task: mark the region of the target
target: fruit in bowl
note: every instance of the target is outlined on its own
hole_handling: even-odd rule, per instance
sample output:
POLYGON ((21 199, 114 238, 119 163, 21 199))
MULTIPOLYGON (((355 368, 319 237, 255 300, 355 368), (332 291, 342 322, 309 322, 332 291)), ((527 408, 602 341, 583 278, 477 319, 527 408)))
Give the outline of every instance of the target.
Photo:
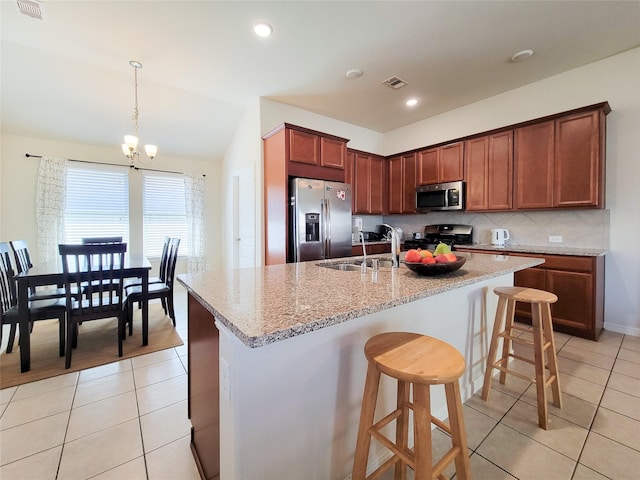
POLYGON ((420 262, 423 257, 422 256, 419 250, 415 249, 411 249, 406 252, 405 257, 405 261, 409 262, 416 263, 420 262))
POLYGON ((437 254, 435 257, 435 262, 438 263, 446 263, 453 262, 457 261, 457 257, 452 253, 440 253, 442 254, 437 254))
POLYGON ((420 262, 422 264, 431 264, 436 263, 436 258, 435 258, 432 255, 428 256, 423 256, 420 262))
POLYGON ((419 275, 428 276, 438 275, 453 272, 461 268, 466 261, 466 257, 462 256, 457 256, 450 252, 433 255, 433 254, 423 256, 418 252, 410 255, 408 250, 405 256, 404 263, 408 268, 419 275), (418 260, 418 256, 422 257, 418 260))

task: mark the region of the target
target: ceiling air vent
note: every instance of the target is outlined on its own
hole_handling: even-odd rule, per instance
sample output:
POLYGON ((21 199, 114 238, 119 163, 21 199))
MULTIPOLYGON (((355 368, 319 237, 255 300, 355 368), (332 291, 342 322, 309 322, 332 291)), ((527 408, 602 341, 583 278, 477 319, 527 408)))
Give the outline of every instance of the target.
POLYGON ((407 85, 407 82, 403 80, 396 76, 393 76, 383 82, 383 84, 384 84, 394 89, 398 89, 407 85))
POLYGON ((17 4, 19 9, 21 13, 36 19, 43 20, 43 11, 40 2, 35 0, 17 0, 17 4))

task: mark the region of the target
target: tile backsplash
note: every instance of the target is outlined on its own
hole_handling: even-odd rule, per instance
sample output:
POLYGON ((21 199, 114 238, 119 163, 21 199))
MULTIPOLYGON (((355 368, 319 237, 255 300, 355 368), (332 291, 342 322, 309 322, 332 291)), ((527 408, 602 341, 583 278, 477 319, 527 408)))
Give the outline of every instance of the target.
POLYGON ((468 224, 474 227, 473 237, 474 243, 489 244, 491 228, 507 228, 511 237, 510 244, 515 245, 545 246, 549 245, 580 248, 609 249, 610 211, 605 209, 586 209, 584 210, 566 210, 482 213, 466 212, 433 212, 426 214, 376 216, 356 215, 363 219, 363 230, 375 230, 376 224, 387 223, 402 228, 406 239, 411 238, 413 233, 423 231, 425 225, 447 223, 468 224), (549 242, 549 236, 562 237, 562 243, 549 242))

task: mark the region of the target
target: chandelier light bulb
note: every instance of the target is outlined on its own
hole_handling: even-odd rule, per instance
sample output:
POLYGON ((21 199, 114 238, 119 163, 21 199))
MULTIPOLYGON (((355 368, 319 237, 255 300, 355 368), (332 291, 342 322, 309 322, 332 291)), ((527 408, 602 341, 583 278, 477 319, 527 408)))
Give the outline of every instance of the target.
POLYGON ((157 146, 148 144, 149 145, 145 145, 145 151, 147 155, 150 159, 152 159, 156 156, 157 152, 157 146))
POLYGON ((125 144, 129 149, 131 151, 135 150, 137 147, 138 143, 138 139, 136 136, 132 135, 125 135, 124 138, 125 144))

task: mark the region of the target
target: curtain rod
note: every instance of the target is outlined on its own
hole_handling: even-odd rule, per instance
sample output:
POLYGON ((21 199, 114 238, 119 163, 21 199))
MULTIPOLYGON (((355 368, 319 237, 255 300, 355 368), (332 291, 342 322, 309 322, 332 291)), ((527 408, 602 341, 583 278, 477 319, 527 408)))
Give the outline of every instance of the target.
MULTIPOLYGON (((128 167, 137 170, 150 171, 164 173, 169 173, 185 175, 183 172, 155 169, 141 167, 137 167, 133 165, 128 165, 128 167)), ((127 167, 127 165, 112 163, 91 161, 87 160, 67 159, 67 160, 80 163, 85 163, 103 165, 118 166, 123 167, 127 167)), ((25 155, 26 158, 42 158, 42 155, 35 155, 27 153, 25 155)), ((207 175, 202 174, 203 178, 207 175)))

